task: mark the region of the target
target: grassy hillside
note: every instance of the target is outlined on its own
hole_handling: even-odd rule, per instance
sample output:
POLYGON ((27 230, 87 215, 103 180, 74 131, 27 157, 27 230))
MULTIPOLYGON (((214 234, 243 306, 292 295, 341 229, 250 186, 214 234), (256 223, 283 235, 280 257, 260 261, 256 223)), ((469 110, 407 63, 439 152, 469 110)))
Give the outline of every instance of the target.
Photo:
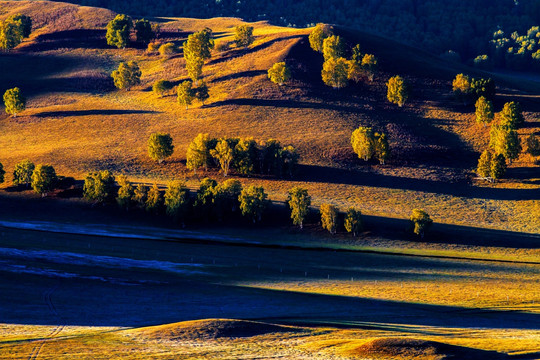
MULTIPOLYGON (((126 174, 134 180, 164 183, 173 178, 185 178, 194 186, 199 181, 185 167, 185 152, 189 143, 198 133, 205 132, 213 136, 251 136, 259 140, 274 138, 298 148, 302 158, 298 177, 291 181, 251 178, 240 179, 244 183, 262 183, 274 199, 283 200, 289 187, 299 184, 308 188, 316 204, 330 201, 343 208, 354 205, 367 214, 406 218, 414 207, 423 207, 439 222, 530 232, 540 232, 540 171, 533 159, 525 155, 512 164, 506 180, 494 185, 475 183, 473 172, 479 153, 487 145, 488 129, 475 124, 473 108, 462 106, 451 97, 451 80, 456 73, 469 71, 461 66, 446 62, 421 51, 372 35, 347 29, 338 29, 351 44, 360 43, 363 50, 380 57, 381 70, 373 83, 356 85, 337 91, 325 86, 320 79, 322 56, 311 51, 307 39, 310 29, 295 29, 272 26, 265 22, 254 23, 256 40, 249 48, 215 52, 204 67, 203 76, 210 88, 210 98, 205 106, 197 104, 188 110, 176 103, 176 95, 159 98, 150 91, 154 80, 165 79, 178 83, 187 78, 182 54, 166 58, 134 48, 119 50, 106 46, 104 25, 115 15, 110 11, 42 1, 3 1, 0 19, 19 11, 33 16, 36 29, 31 37, 12 52, 0 55, 0 91, 18 85, 29 98, 27 110, 15 118, 0 114, 0 160, 9 173, 17 162, 27 158, 37 163, 52 163, 60 174, 82 178, 88 171, 107 169, 126 174), (388 165, 366 165, 357 159, 350 147, 350 133, 360 125, 369 125, 389 133, 393 157, 388 165), (137 60, 143 72, 142 83, 130 91, 116 91, 108 74, 123 60, 137 60), (175 152, 171 159, 160 165, 153 163, 145 153, 148 135, 157 131, 170 133, 174 140, 175 152), (413 98, 403 109, 386 102, 385 81, 394 74, 401 74, 413 84, 413 98), (266 79, 266 71, 273 63, 284 60, 292 66, 293 81, 281 88, 266 79)), ((495 110, 500 111, 505 100, 522 101, 527 123, 519 135, 540 131, 538 121, 540 84, 532 80, 523 81, 507 75, 493 75, 500 86, 495 110)), ((218 41, 232 41, 234 26, 243 23, 235 18, 218 18, 205 20, 178 18, 153 18, 162 25, 162 40, 181 44, 189 33, 210 27, 218 41)), ((218 173, 209 173, 211 177, 220 178, 218 173)))

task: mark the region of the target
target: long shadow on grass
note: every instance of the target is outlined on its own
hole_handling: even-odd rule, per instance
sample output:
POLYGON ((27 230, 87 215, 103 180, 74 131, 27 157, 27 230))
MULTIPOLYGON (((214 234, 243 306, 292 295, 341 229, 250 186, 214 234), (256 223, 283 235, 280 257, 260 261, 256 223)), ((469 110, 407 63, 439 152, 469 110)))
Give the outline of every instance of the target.
POLYGON ((246 77, 253 77, 266 74, 267 72, 263 70, 253 70, 249 71, 246 71, 232 74, 219 77, 216 78, 211 80, 211 83, 230 80, 235 79, 246 77))
POLYGON ((33 116, 40 117, 64 117, 77 116, 100 115, 115 115, 138 114, 155 114, 160 112, 155 111, 139 110, 133 110, 111 109, 98 109, 94 110, 83 110, 61 111, 51 111, 38 113, 33 116))
POLYGON ((310 109, 319 110, 330 110, 354 113, 363 112, 366 110, 359 106, 345 106, 328 103, 322 103, 301 101, 285 100, 254 99, 251 98, 241 98, 237 99, 231 99, 212 103, 206 107, 216 107, 229 105, 250 106, 262 106, 282 108, 310 109))
POLYGON ((460 197, 483 199, 506 200, 540 200, 540 192, 536 189, 505 189, 471 186, 465 181, 453 183, 442 181, 409 178, 397 176, 392 176, 341 169, 331 167, 314 165, 301 165, 296 180, 300 181, 365 186, 425 192, 450 195, 460 197))

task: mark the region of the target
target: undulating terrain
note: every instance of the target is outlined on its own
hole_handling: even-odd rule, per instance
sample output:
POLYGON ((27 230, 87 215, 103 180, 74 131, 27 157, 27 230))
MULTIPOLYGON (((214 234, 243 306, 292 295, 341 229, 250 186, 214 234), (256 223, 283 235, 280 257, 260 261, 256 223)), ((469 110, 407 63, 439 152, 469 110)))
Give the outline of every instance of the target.
MULTIPOLYGON (((483 72, 441 59, 419 49, 363 32, 344 28, 334 29, 350 43, 379 58, 379 69, 373 82, 352 83, 339 91, 325 85, 321 79, 322 56, 309 48, 309 29, 278 27, 263 21, 254 23, 255 42, 247 48, 214 51, 202 70, 211 95, 204 105, 196 102, 187 109, 178 103, 175 91, 158 98, 151 85, 161 78, 178 84, 188 78, 182 52, 171 56, 151 55, 143 47, 111 48, 105 41, 105 26, 116 14, 109 10, 46 1, 0 1, 0 20, 20 12, 32 17, 34 28, 30 37, 10 52, 0 53, 0 92, 18 85, 28 98, 27 109, 15 117, 0 113, 0 161, 8 173, 0 191, 0 358, 42 359, 84 358, 227 359, 250 358, 327 359, 540 359, 540 169, 537 159, 524 153, 511 164, 505 178, 492 184, 478 179, 475 173, 478 157, 489 141, 489 128, 475 123, 474 106, 465 106, 452 95, 452 79, 459 73, 493 78, 497 84, 496 111, 512 100, 521 102, 526 122, 519 130, 520 139, 540 131, 540 77, 483 72), (231 224, 180 226, 142 213, 122 213, 117 208, 91 205, 72 188, 60 189, 46 198, 10 185, 14 165, 24 159, 53 165, 59 175, 82 180, 88 172, 107 169, 137 182, 165 184, 175 178, 196 189, 202 177, 225 179, 216 169, 196 175, 185 167, 187 146, 199 132, 216 137, 252 137, 258 140, 275 139, 300 151, 299 173, 291 179, 235 176, 245 185, 263 185, 275 204, 285 200, 289 189, 298 185, 307 188, 315 206, 329 202, 344 210, 355 205, 365 217, 366 230, 358 239, 341 232, 334 236, 320 230, 315 220, 300 231, 285 219, 256 226, 231 224), (361 162, 350 146, 351 131, 362 125, 388 133, 392 155, 386 165, 361 162), (136 60, 142 71, 141 83, 128 91, 115 89, 110 74, 121 61, 136 60), (157 131, 171 134, 175 148, 172 157, 159 164, 147 155, 147 137, 157 131), (412 99, 401 108, 386 101, 386 80, 398 73, 412 84, 412 99), (424 208, 435 222, 431 235, 421 240, 404 233, 413 208, 424 208), (292 69, 292 80, 281 87, 268 80, 267 70, 278 61, 286 61, 292 69)), ((234 27, 244 22, 236 18, 195 19, 158 17, 149 19, 161 25, 160 41, 181 45, 190 33, 211 27, 216 43, 234 40, 234 27)))

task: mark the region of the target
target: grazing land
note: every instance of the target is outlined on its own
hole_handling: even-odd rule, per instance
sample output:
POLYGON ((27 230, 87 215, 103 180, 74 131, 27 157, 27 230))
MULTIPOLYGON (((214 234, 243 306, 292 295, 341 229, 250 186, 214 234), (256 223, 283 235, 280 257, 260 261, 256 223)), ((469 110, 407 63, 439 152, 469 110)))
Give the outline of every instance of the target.
POLYGON ((308 36, 312 30, 278 27, 263 21, 253 23, 255 40, 249 47, 214 50, 204 66, 202 78, 209 87, 209 99, 186 108, 178 103, 175 90, 158 97, 151 89, 155 81, 163 79, 177 85, 188 79, 182 45, 190 34, 210 27, 216 42, 233 42, 235 27, 246 23, 237 18, 198 19, 159 17, 149 19, 161 25, 160 41, 174 43, 180 50, 169 57, 150 52, 138 45, 119 50, 106 45, 105 26, 117 15, 109 10, 48 1, 0 1, 0 20, 21 12, 33 19, 32 35, 10 52, 0 53, 0 91, 18 86, 28 99, 26 109, 15 117, 0 113, 0 161, 6 171, 6 182, 0 185, 0 359, 141 358, 230 359, 244 358, 341 359, 540 359, 540 174, 537 158, 523 152, 510 164, 506 177, 492 184, 476 177, 478 157, 489 142, 489 128, 475 122, 474 105, 464 105, 452 95, 452 79, 459 73, 493 78, 497 86, 494 108, 498 113, 507 101, 520 101, 526 122, 518 131, 521 140, 540 131, 540 78, 471 69, 388 39, 346 28, 335 28, 337 33, 379 59, 379 70, 372 82, 353 83, 337 91, 321 81, 322 55, 310 49, 308 36), (293 145, 301 156, 297 174, 292 179, 231 174, 245 186, 263 185, 273 203, 270 216, 256 226, 241 221, 208 225, 201 220, 182 229, 168 219, 138 211, 124 212, 111 205, 92 204, 82 199, 82 180, 91 171, 105 170, 126 175, 136 183, 166 185, 171 179, 185 180, 190 189, 197 189, 203 176, 226 180, 215 168, 196 175, 186 167, 187 146, 201 132, 214 137, 252 137, 258 140, 278 139, 284 145, 293 145), (302 231, 291 225, 283 202, 294 185, 308 189, 314 207, 330 202, 344 211, 353 206, 363 211, 365 228, 358 238, 341 231, 331 236, 312 218, 302 231), (54 166, 58 174, 75 180, 42 198, 27 188, 11 186, 14 165, 25 159, 54 166), (360 126, 369 126, 388 135, 392 155, 385 165, 361 161, 351 148, 351 132, 360 126), (128 90, 116 90, 110 75, 121 61, 137 61, 142 72, 141 83, 128 90), (175 153, 160 164, 147 157, 147 139, 155 132, 171 134, 175 153), (401 108, 386 101, 386 81, 398 73, 412 85, 411 99, 401 108), (413 208, 424 208, 435 222, 431 232, 424 240, 407 234, 408 218, 413 208), (268 80, 267 70, 281 60, 290 65, 292 80, 280 87, 268 80))

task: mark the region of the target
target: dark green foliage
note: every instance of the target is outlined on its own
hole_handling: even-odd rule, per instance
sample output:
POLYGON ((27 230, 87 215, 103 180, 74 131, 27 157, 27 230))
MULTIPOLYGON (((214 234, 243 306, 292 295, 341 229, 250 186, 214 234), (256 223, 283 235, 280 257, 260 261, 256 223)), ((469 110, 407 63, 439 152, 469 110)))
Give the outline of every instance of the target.
POLYGON ((35 167, 32 176, 32 180, 31 185, 34 191, 39 194, 43 196, 48 192, 54 189, 58 179, 56 173, 54 169, 51 165, 44 165, 40 164, 35 167))
POLYGON ((254 28, 252 26, 246 25, 240 25, 235 27, 235 42, 237 47, 247 47, 253 43, 255 38, 254 39, 253 32, 254 28))
POLYGON ((496 124, 492 126, 490 133, 490 146, 493 150, 495 154, 502 154, 508 161, 516 160, 522 150, 517 131, 513 128, 507 125, 496 124))
POLYGON ((27 38, 30 36, 32 29, 32 20, 29 16, 21 14, 16 14, 7 18, 6 21, 12 22, 16 24, 18 31, 19 35, 23 38, 27 38))
POLYGON ((483 96, 489 100, 493 100, 495 96, 496 91, 496 87, 494 82, 491 78, 485 79, 484 78, 476 79, 473 78, 471 82, 471 90, 473 97, 472 101, 476 101, 479 97, 483 96))
POLYGON ((237 212, 240 206, 239 199, 240 194, 241 196, 242 187, 241 183, 237 180, 233 179, 228 179, 214 188, 214 209, 217 214, 219 221, 223 220, 227 216, 237 212))
POLYGON ((111 46, 115 46, 118 48, 125 48, 129 44, 130 32, 133 25, 132 20, 128 15, 122 14, 118 14, 115 18, 108 23, 106 36, 107 44, 111 46))
POLYGON ((218 186, 217 182, 213 179, 209 178, 204 178, 201 182, 198 189, 194 205, 196 212, 198 218, 207 220, 212 218, 215 214, 214 202, 216 195, 216 187, 218 186))
POLYGON ((9 89, 4 93, 3 98, 6 113, 15 116, 26 108, 26 98, 22 94, 22 93, 18 87, 14 87, 16 88, 9 89))
POLYGON ((172 143, 173 140, 169 134, 159 133, 153 133, 149 138, 147 143, 149 156, 154 160, 162 163, 165 158, 170 157, 173 153, 174 149, 174 145, 172 143))
POLYGON ((423 210, 419 209, 413 209, 410 219, 412 227, 413 232, 421 238, 423 239, 426 231, 430 228, 433 223, 428 213, 423 210))
POLYGON ((21 185, 30 186, 32 179, 32 174, 35 168, 35 164, 28 160, 25 160, 15 165, 13 176, 13 185, 21 185))
POLYGON ((152 25, 148 20, 142 19, 140 19, 135 22, 135 27, 136 37, 137 41, 146 44, 150 43, 150 42, 155 36, 154 32, 153 31, 152 25))
POLYGON ((16 14, 9 17, 4 21, 0 21, 0 49, 8 51, 12 49, 21 43, 23 39, 28 37, 30 35, 32 28, 32 22, 31 18, 25 15, 20 14, 16 14))
POLYGON ((118 69, 113 71, 111 75, 114 81, 114 85, 119 89, 129 89, 133 86, 139 84, 142 73, 137 63, 133 61, 126 62, 128 63, 121 62, 118 67, 118 69))
POLYGON ((3 164, 0 163, 0 183, 3 183, 5 179, 5 173, 6 173, 3 167, 3 164))
POLYGON ((204 102, 210 97, 208 87, 206 83, 207 82, 201 81, 198 86, 197 88, 193 89, 194 95, 194 97, 204 105, 204 102))
POLYGON ((257 145, 253 138, 247 138, 245 139, 241 139, 235 147, 234 150, 234 167, 236 171, 240 174, 245 175, 251 175, 254 171, 255 165, 257 161, 258 154, 257 145))
POLYGON ((293 220, 293 224, 298 225, 302 230, 303 226, 303 222, 309 213, 309 211, 311 204, 311 197, 308 193, 308 190, 300 187, 293 187, 289 192, 287 203, 291 211, 291 219, 293 220))
POLYGON ((153 84, 152 88, 153 92, 162 97, 164 93, 172 89, 173 88, 173 84, 169 81, 165 80, 158 80, 153 84))
POLYGON ((240 207, 243 216, 251 218, 254 224, 262 220, 262 216, 268 207, 270 203, 268 196, 265 192, 263 187, 251 186, 250 187, 243 189, 239 197, 240 207))
POLYGON ((524 119, 521 107, 519 103, 512 101, 505 104, 502 110, 499 115, 501 119, 500 124, 506 126, 516 129, 524 123, 524 119))
POLYGON ((538 138, 539 137, 534 134, 530 134, 527 138, 526 140, 527 150, 526 150, 530 155, 535 156, 540 156, 540 142, 538 138))
POLYGON ((167 188, 165 192, 164 203, 167 215, 172 218, 176 222, 180 222, 183 226, 185 223, 185 219, 188 213, 190 204, 190 194, 189 190, 183 182, 178 181, 174 181, 169 183, 167 188))
POLYGON ((105 202, 114 198, 116 193, 115 183, 115 179, 111 172, 107 170, 102 170, 104 171, 89 173, 85 179, 83 189, 83 195, 85 199, 99 203, 105 202))

